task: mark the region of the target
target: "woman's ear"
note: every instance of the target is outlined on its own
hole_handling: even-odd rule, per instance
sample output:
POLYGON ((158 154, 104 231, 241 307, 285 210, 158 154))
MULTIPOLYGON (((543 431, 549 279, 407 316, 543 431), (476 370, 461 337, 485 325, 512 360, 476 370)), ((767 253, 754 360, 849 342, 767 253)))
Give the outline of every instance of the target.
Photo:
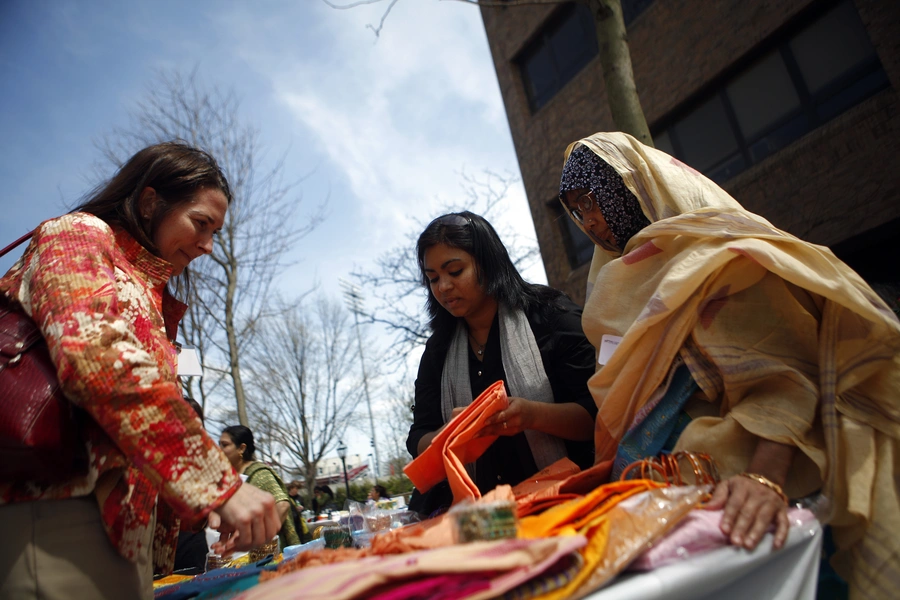
POLYGON ((246 443, 242 443, 238 448, 239 451, 242 458, 242 459, 246 460, 245 453, 247 449, 247 447, 246 443))
POLYGON ((140 216, 149 222, 156 210, 159 200, 159 198, 154 188, 148 186, 143 189, 139 197, 138 205, 140 212, 140 216))

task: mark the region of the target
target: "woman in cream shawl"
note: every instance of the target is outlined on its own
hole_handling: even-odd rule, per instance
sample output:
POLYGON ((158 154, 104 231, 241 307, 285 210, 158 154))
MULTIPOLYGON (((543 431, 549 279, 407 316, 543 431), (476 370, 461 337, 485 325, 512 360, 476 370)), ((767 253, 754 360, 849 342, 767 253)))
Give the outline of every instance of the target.
POLYGON ((687 424, 673 430, 674 449, 710 453, 718 462, 722 479, 709 505, 725 509, 721 527, 735 544, 754 548, 770 523, 776 525, 776 548, 788 532, 783 499, 778 490, 795 499, 821 490, 829 502, 823 520, 831 525, 839 551, 832 563, 850 583, 853 596, 882 597, 895 593, 900 576, 900 503, 898 492, 900 421, 900 326, 895 315, 861 278, 825 248, 801 241, 748 211, 706 177, 673 158, 620 133, 599 133, 569 145, 559 197, 577 224, 597 243, 583 322, 586 335, 595 346, 621 337, 617 348, 588 383, 599 410, 595 430, 596 463, 613 463, 629 436, 665 406, 678 367, 685 364, 698 392, 677 406, 674 416, 687 424))

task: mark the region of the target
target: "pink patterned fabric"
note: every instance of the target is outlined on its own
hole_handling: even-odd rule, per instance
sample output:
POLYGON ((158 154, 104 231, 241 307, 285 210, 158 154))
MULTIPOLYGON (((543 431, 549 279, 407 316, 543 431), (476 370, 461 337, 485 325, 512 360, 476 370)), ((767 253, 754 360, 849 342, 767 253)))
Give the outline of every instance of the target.
POLYGON ((552 537, 529 540, 517 539, 456 545, 421 552, 373 557, 302 569, 264 582, 240 596, 240 600, 280 600, 284 598, 302 597, 306 600, 347 600, 369 597, 373 590, 384 590, 385 586, 420 579, 449 575, 478 576, 485 573, 497 573, 490 580, 490 586, 482 591, 471 593, 466 597, 472 600, 494 598, 539 575, 555 564, 559 559, 583 547, 587 541, 582 535, 560 537, 552 537))
MULTIPOLYGON (((627 569, 638 571, 649 571, 711 550, 729 545, 728 539, 719 527, 723 511, 709 511, 701 509, 694 509, 672 531, 634 561, 627 569)), ((815 520, 815 516, 809 510, 796 508, 788 510, 788 518, 792 527, 815 520)), ((770 531, 775 529, 771 526, 770 531)))
POLYGON ((492 572, 473 574, 468 573, 431 577, 400 585, 387 591, 369 596, 369 600, 457 600, 470 597, 474 593, 490 588, 491 584, 490 580, 492 572))

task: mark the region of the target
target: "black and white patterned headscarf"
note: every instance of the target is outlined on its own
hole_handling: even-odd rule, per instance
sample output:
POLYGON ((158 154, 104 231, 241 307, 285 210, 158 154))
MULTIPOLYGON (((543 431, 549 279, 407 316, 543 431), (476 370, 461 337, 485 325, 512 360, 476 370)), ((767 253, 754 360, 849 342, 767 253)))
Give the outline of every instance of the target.
POLYGON ((587 147, 581 145, 572 150, 563 170, 560 185, 560 200, 566 192, 573 190, 590 190, 596 199, 599 208, 616 242, 616 248, 609 248, 607 243, 588 233, 595 243, 608 250, 613 250, 621 253, 631 237, 650 223, 643 213, 638 199, 626 186, 620 175, 613 168, 587 147))

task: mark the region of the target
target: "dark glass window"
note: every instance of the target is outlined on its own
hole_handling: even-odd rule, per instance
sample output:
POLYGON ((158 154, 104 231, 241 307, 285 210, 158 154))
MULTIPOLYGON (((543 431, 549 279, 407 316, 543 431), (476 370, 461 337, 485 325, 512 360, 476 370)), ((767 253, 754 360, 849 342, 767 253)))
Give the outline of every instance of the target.
POLYGON ((649 6, 655 0, 621 0, 622 11, 624 24, 627 26, 649 6))
POLYGON ((525 48, 516 60, 520 69, 532 111, 536 111, 543 106, 559 91, 585 66, 597 55, 596 31, 591 13, 586 5, 569 3, 556 12, 532 41, 525 48))
POLYGON ((675 155, 675 151, 672 145, 671 138, 667 130, 659 133, 653 137, 654 146, 658 149, 670 155, 675 155))
POLYGON ((660 147, 717 181, 725 181, 886 87, 888 80, 856 11, 849 0, 844 0, 826 11, 788 37, 774 43, 762 57, 724 82, 721 86, 699 99, 684 115, 654 137, 660 147))
POLYGON ((680 121, 671 133, 679 141, 684 161, 700 171, 707 171, 738 152, 738 143, 730 127, 726 108, 719 96, 713 96, 690 113, 680 121))

